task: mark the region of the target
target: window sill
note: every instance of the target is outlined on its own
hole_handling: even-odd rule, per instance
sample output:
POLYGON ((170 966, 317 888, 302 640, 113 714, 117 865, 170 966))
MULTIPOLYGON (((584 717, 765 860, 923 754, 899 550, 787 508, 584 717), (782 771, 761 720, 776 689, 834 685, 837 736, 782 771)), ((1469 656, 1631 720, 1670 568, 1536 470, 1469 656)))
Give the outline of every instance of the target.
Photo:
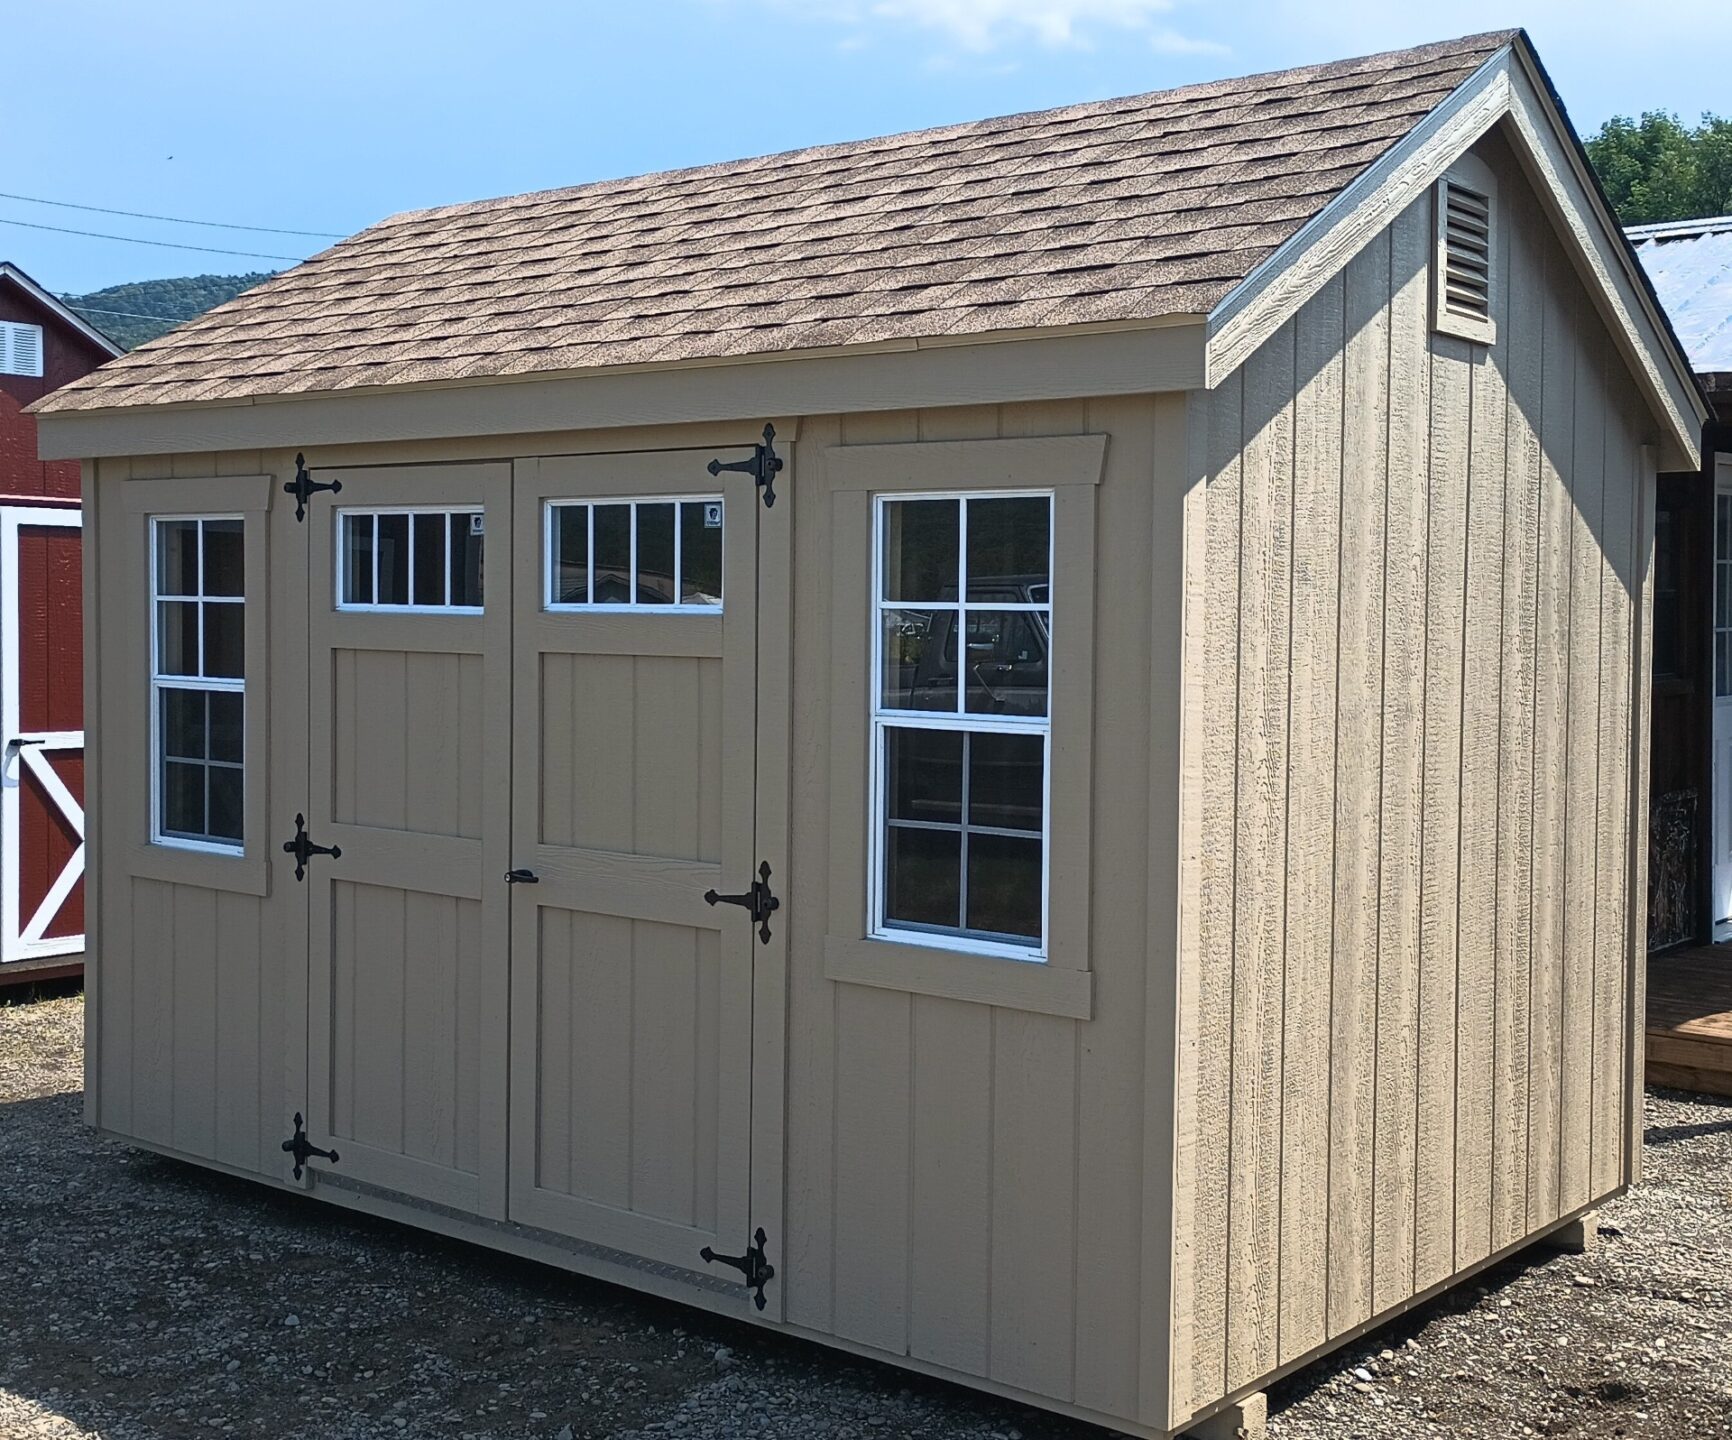
POLYGON ((135 846, 130 871, 135 877, 261 897, 269 894, 269 868, 266 862, 247 858, 243 855, 174 845, 150 843, 135 846))
POLYGON ((936 947, 882 940, 830 936, 825 941, 824 974, 833 981, 915 993, 1084 1020, 1092 1019, 1092 974, 1087 971, 1056 967, 1051 963, 985 956, 936 947))

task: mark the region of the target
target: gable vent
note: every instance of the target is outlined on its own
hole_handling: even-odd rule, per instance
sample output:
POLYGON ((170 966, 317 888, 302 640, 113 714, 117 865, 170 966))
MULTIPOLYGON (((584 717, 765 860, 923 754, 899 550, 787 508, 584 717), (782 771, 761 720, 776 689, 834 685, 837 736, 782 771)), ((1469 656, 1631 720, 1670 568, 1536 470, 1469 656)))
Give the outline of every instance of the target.
POLYGON ((36 325, 16 322, 0 322, 0 373, 37 377, 43 375, 42 328, 36 325))
POLYGON ((1492 304, 1492 260, 1494 244, 1494 208, 1491 193, 1464 184, 1450 177, 1439 182, 1437 201, 1438 216, 1435 329, 1487 344, 1495 338, 1492 304))

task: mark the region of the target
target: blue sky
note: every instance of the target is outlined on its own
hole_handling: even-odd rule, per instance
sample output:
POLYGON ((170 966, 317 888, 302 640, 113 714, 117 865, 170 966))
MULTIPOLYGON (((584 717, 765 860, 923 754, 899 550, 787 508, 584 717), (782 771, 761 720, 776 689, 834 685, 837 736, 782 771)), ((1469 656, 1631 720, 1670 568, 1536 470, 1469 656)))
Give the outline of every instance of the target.
MULTIPOLYGON (((1386 0, 1244 0, 1229 6, 1173 0, 668 0, 604 5, 531 0, 343 0, 264 5, 242 0, 59 0, 14 8, 3 27, 8 63, 1 192, 119 209, 295 230, 345 233, 399 210, 718 160, 1349 56, 1525 22, 1583 133, 1616 112, 1732 110, 1726 66, 1732 11, 1722 0, 1668 0, 1637 7, 1615 0, 1554 0, 1421 6, 1386 0)), ((54 290, 77 291, 154 276, 280 268, 286 261, 146 247, 0 224, 0 251, 54 290)), ((0 198, 0 218, 297 258, 321 247, 321 239, 169 225, 0 198)))

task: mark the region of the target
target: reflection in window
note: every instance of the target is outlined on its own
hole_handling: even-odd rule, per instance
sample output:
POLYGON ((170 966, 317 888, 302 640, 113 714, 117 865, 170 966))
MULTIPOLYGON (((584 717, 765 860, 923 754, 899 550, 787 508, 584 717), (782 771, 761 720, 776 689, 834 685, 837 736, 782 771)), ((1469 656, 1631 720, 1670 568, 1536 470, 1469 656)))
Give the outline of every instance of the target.
POLYGON ((470 508, 448 510, 421 507, 391 511, 339 510, 338 565, 339 609, 428 609, 480 611, 483 607, 484 512, 470 508))
POLYGON ((724 508, 719 496, 636 501, 556 502, 548 506, 547 534, 548 556, 545 603, 548 609, 657 607, 666 610, 716 611, 722 604, 724 508))
POLYGON ((153 839, 232 850, 240 848, 243 832, 244 788, 244 525, 239 517, 195 517, 153 520, 151 688, 153 839))
POLYGON ((879 775, 875 912, 877 933, 913 931, 970 942, 970 947, 1037 958, 1044 952, 1045 868, 1051 631, 1051 496, 1045 494, 887 498, 879 500, 874 764, 879 775))

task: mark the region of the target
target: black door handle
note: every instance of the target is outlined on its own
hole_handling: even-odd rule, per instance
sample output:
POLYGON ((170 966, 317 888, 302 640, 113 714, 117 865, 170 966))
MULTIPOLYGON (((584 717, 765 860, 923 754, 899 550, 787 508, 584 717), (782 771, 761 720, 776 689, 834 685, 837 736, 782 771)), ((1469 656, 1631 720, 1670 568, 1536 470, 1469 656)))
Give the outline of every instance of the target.
POLYGON ((539 878, 532 870, 522 868, 505 871, 504 879, 507 884, 534 884, 539 883, 539 878))

